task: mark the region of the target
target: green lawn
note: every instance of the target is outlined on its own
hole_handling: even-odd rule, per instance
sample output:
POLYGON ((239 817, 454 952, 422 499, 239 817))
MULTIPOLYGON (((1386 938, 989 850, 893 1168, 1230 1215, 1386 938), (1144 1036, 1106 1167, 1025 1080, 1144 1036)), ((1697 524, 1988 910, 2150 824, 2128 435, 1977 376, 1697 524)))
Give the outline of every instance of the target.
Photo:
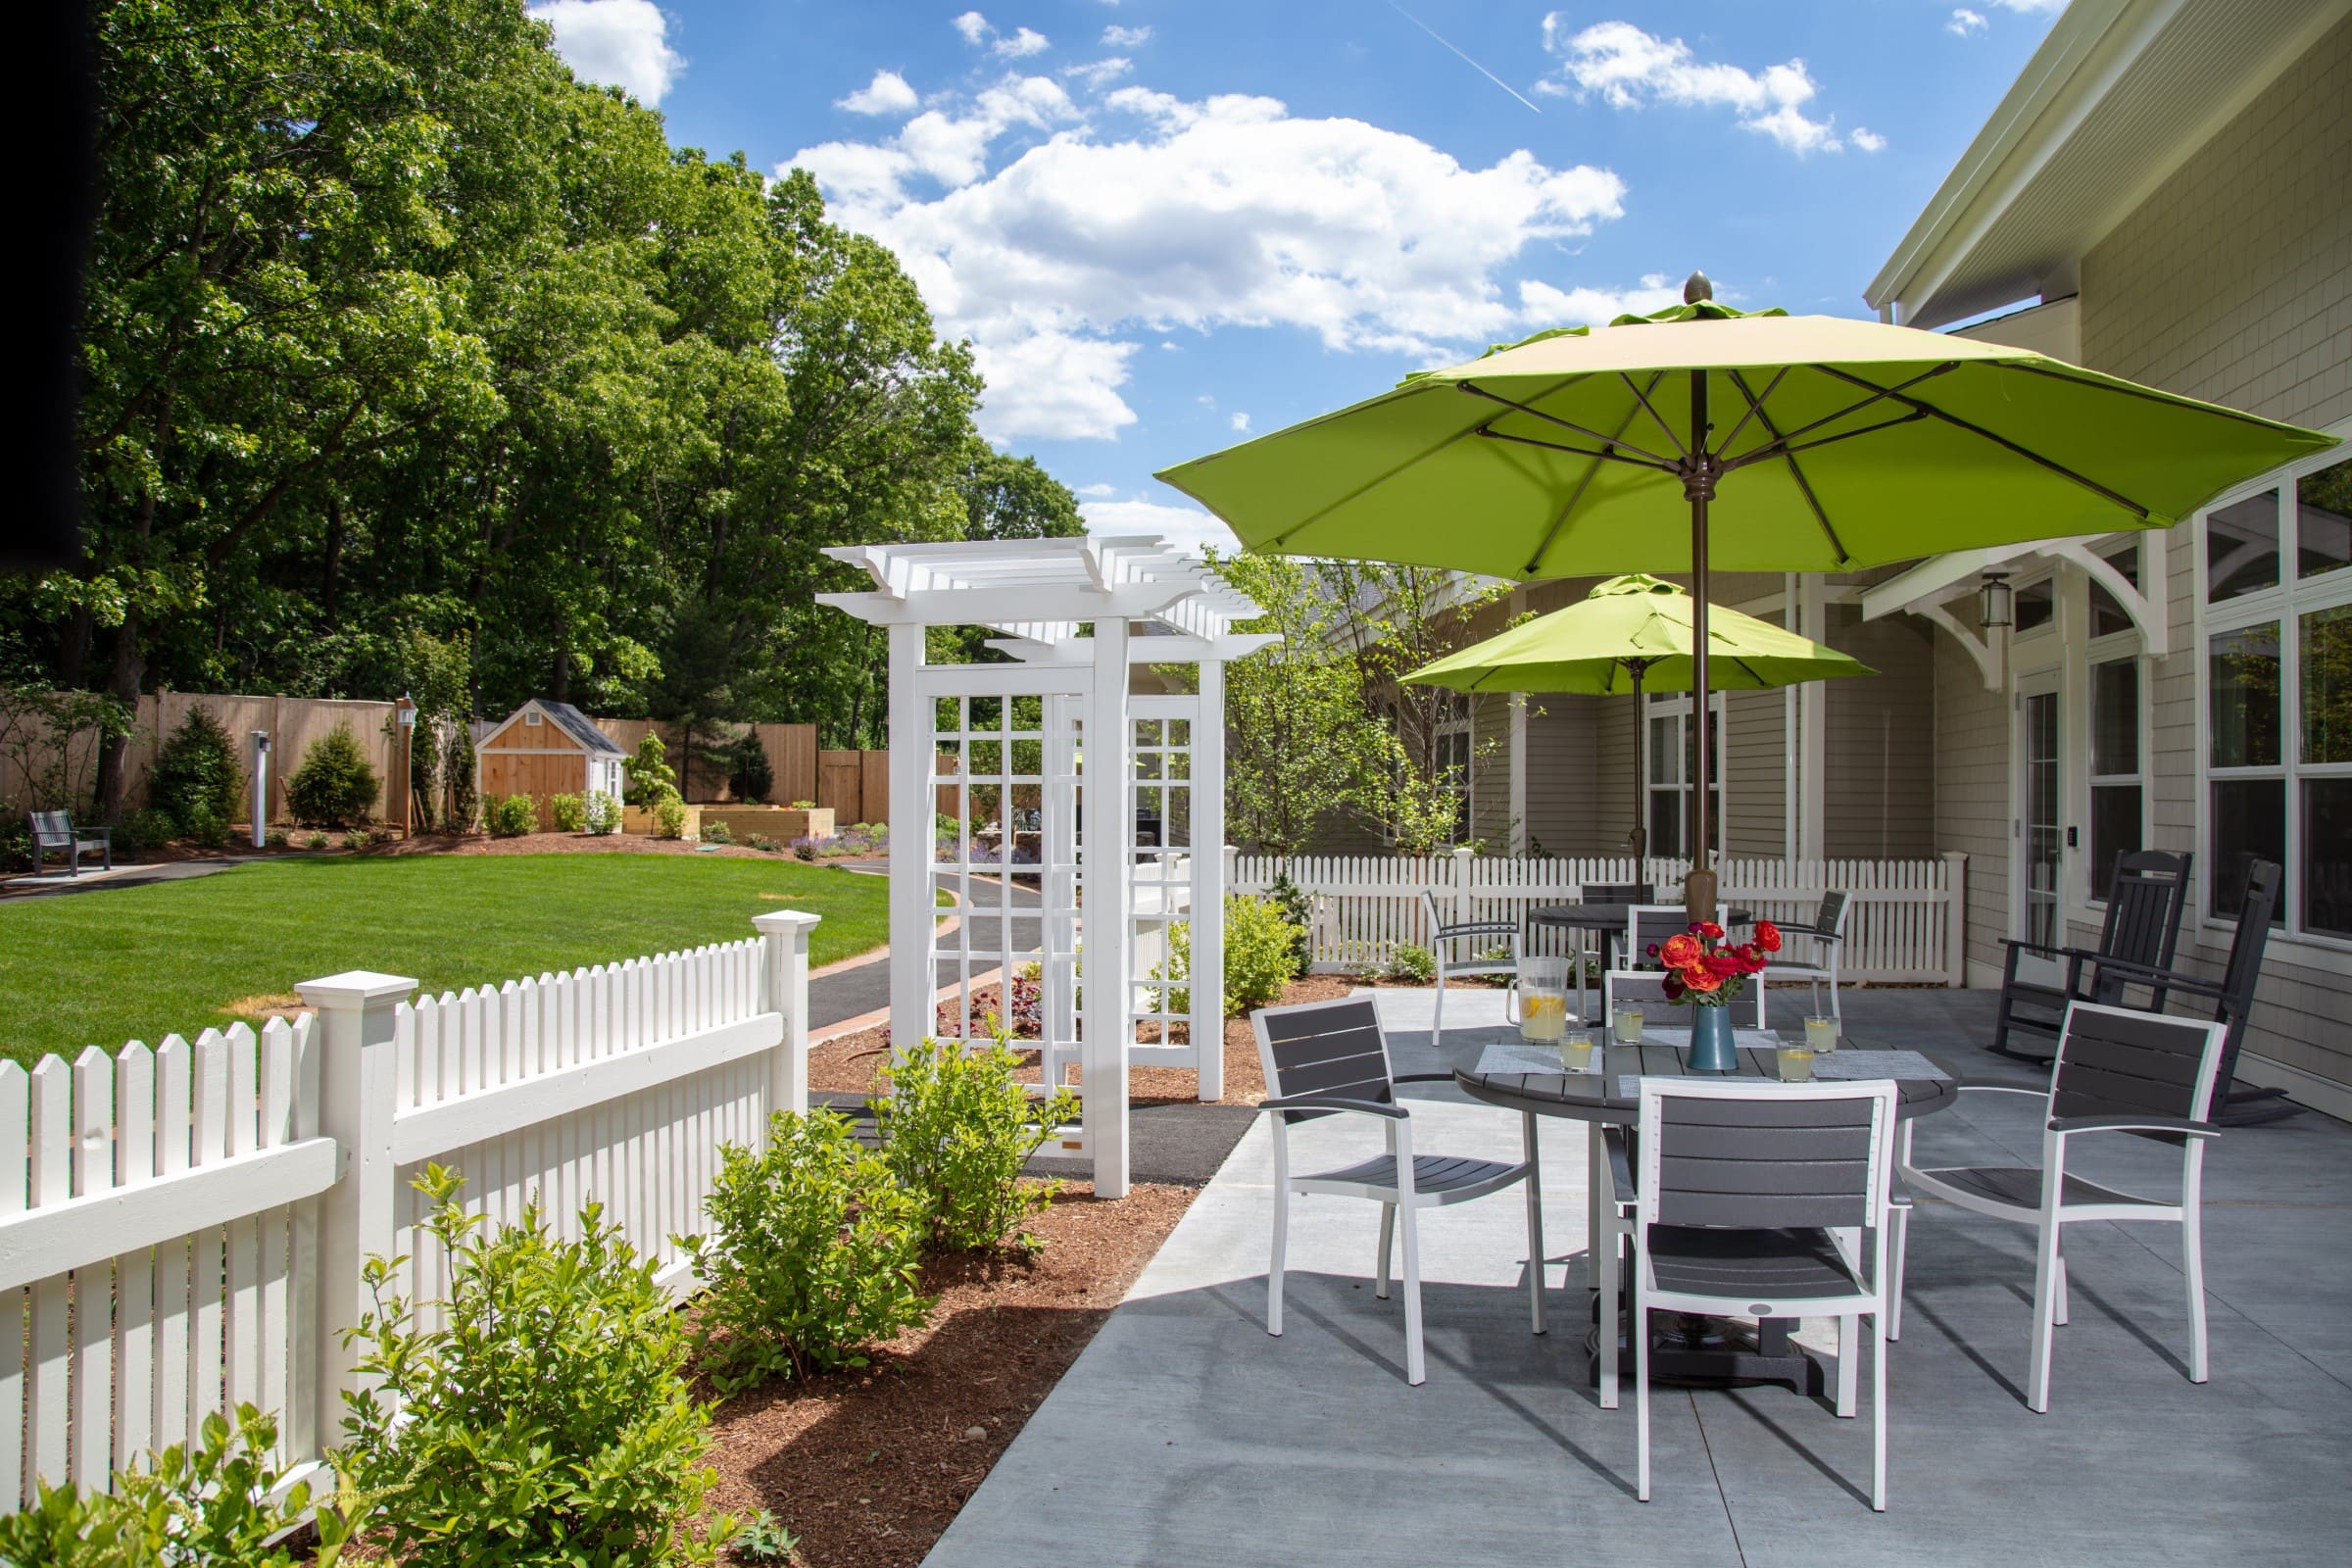
POLYGON ((233 1021, 223 1006, 241 998, 288 993, 301 981, 358 967, 415 976, 434 991, 753 936, 753 914, 793 907, 823 916, 811 939, 812 966, 870 950, 887 941, 887 880, 837 868, 740 857, 601 854, 305 858, 260 862, 186 881, 0 904, 0 1057, 29 1063, 48 1051, 70 1055, 92 1044, 108 1049, 233 1021))

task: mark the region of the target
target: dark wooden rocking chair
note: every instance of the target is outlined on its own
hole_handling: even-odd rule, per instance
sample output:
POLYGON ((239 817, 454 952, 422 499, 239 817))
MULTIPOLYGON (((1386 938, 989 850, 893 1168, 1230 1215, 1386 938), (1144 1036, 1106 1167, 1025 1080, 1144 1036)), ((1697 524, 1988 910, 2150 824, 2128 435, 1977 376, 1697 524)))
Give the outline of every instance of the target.
MULTIPOLYGON (((2018 1059, 2045 1063, 2053 1058, 2068 1005, 2078 1001, 2109 1005, 2122 1004, 2127 985, 2150 985, 2146 980, 2126 978, 2127 967, 2157 974, 2171 970, 2184 909, 2191 855, 2138 850, 2119 854, 2099 944, 2095 951, 2011 939, 2006 941, 2007 956, 1991 1052, 2018 1059), (2064 982, 2054 986, 2019 977, 2020 960, 2027 953, 2065 961, 2064 982), (2048 1050, 2019 1049, 2019 1034, 2046 1039, 2048 1050)), ((2149 1010, 2163 1011, 2166 998, 2161 987, 2154 987, 2149 1010)))

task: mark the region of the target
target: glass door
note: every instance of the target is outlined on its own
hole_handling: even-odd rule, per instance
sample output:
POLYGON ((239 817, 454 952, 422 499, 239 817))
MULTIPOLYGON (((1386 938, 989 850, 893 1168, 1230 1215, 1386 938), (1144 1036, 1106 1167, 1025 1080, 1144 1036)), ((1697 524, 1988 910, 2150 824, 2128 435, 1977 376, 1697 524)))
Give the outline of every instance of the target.
POLYGON ((2013 754, 2017 760, 2016 873, 2012 903, 2013 935, 2025 941, 2055 945, 2061 934, 2060 899, 2064 857, 2063 795, 2060 756, 2061 716, 2057 672, 2051 671, 2020 679, 2013 754))

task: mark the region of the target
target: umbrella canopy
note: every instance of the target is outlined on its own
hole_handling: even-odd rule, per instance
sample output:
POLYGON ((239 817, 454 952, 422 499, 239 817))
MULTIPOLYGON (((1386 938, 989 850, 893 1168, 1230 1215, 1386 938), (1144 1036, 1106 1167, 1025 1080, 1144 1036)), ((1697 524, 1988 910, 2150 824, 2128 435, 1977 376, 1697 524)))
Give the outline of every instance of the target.
MULTIPOLYGON (((1251 550, 1448 567, 1514 578, 1608 571, 1689 569, 1694 602, 1693 685, 1707 688, 1709 569, 1837 571, 1969 548, 2171 524, 2232 484, 2333 443, 2328 436, 2152 389, 2015 348, 1876 322, 1737 311, 1714 302, 1704 274, 1691 274, 1682 308, 1535 335, 1467 364, 1418 374, 1379 397, 1161 472, 1158 477, 1204 504, 1251 550), (1711 534, 1710 510, 1720 500, 1729 526, 1711 534)), ((1699 791, 1690 908, 1713 907, 1704 791, 1699 791)), ((1707 725, 1697 725, 1697 777, 1709 777, 1707 725)))
MULTIPOLYGON (((1643 689, 1687 691, 1694 689, 1694 601, 1681 587, 1636 572, 1603 581, 1580 601, 1413 670, 1401 679, 1465 692, 1631 693, 1638 709, 1643 689)), ((1851 657, 1741 612, 1711 606, 1707 616, 1708 689, 1768 689, 1818 679, 1875 673, 1851 657)), ((1643 751, 1638 740, 1634 750, 1632 845, 1637 860, 1645 854, 1643 751)))
MULTIPOLYGON (((1580 601, 1424 665, 1401 678, 1464 692, 1534 692, 1610 695, 1641 690, 1692 690, 1693 601, 1682 587, 1638 572, 1604 580, 1580 601)), ((1819 679, 1875 673, 1852 657, 1739 612, 1713 607, 1709 613, 1709 689, 1769 689, 1819 679)))

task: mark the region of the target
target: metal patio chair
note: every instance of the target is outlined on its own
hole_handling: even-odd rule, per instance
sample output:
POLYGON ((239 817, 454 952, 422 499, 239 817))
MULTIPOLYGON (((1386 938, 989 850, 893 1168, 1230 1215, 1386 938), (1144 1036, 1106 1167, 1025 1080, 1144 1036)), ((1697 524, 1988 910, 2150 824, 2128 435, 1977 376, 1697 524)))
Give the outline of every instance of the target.
MULTIPOLYGON (((2018 1094, 2044 1101, 2041 1166, 1915 1168, 1905 1147, 1899 1173, 1914 1193, 1942 1200, 1974 1212, 2034 1227, 2038 1234, 2027 1402, 2036 1413, 2047 1413, 2052 1331, 2068 1322, 2068 1285, 2061 1234, 2068 1224, 2113 1220, 2180 1224, 2190 1325, 2190 1382, 2208 1381, 2207 1325, 2201 1250, 2201 1183, 2205 1145, 2220 1134, 2207 1122, 2227 1031, 2222 1023, 2168 1017, 2136 1009, 2077 1002, 2068 1007, 2048 1091, 1990 1085, 1962 1085, 1960 1095, 2018 1094), (2180 1198, 2145 1198, 2094 1183, 2066 1170, 2071 1138, 2119 1132, 2180 1145, 2182 1157, 2180 1198)), ((1897 1211, 1894 1222, 1894 1270, 1898 1298, 1907 1256, 1908 1213, 1897 1211)))
POLYGON ((1533 1333, 1546 1332, 1543 1278, 1544 1246, 1536 1117, 1522 1115, 1525 1159, 1514 1163, 1417 1152, 1413 1148, 1410 1111, 1396 1101, 1395 1084, 1453 1080, 1450 1072, 1395 1076, 1372 998, 1351 998, 1260 1009, 1251 1018, 1270 1097, 1257 1108, 1272 1115, 1275 1212, 1268 1277, 1267 1333, 1279 1337, 1283 1331, 1284 1280, 1291 1199, 1294 1195, 1326 1194, 1378 1201, 1382 1206, 1375 1297, 1389 1298, 1393 1242, 1401 1234, 1407 1383, 1418 1386, 1425 1381, 1417 1224, 1420 1209, 1453 1205, 1524 1183, 1529 1251, 1529 1291, 1533 1333), (1290 1124, 1335 1113, 1374 1116, 1383 1125, 1387 1152, 1339 1169, 1294 1175, 1289 1139, 1290 1124))
MULTIPOLYGON (((2183 914, 2192 855, 2150 851, 2119 853, 2098 946, 2094 951, 2008 938, 2000 1003, 1990 1052, 2024 1060, 2045 1062, 2049 1055, 2017 1049, 2011 1036, 2021 1033, 2056 1040, 2069 1004, 2079 1001, 2112 1005, 2123 1001, 2127 980, 2121 965, 2159 971, 2171 969, 2183 914), (2064 979, 2056 985, 2020 978, 2020 960, 2028 953, 2065 961, 2064 979)), ((2151 1004, 2155 1011, 2164 1008, 2163 991, 2158 988, 2151 1004)))
POLYGON ((1447 923, 1433 890, 1424 889, 1422 894, 1431 939, 1430 950, 1435 960, 1436 980, 1432 1029, 1433 1042, 1442 1035, 1446 986, 1449 977, 1515 973, 1522 949, 1520 928, 1508 919, 1447 923), (1499 961, 1486 956, 1496 946, 1504 948, 1509 956, 1499 961))
POLYGON ((78 876, 82 853, 91 846, 97 847, 103 855, 103 869, 111 870, 111 830, 105 826, 75 829, 69 811, 28 811, 27 818, 32 844, 33 875, 42 874, 44 855, 55 854, 66 858, 70 874, 78 876))
POLYGON ((2261 1125, 2297 1115, 2304 1109, 2278 1087, 2236 1084, 2233 1074, 2253 1007, 2263 960, 2282 888, 2282 869, 2278 862, 2258 859, 2251 862, 2230 952, 2219 981, 2180 970, 2142 970, 2128 964, 2111 964, 2130 985, 2149 987, 2159 1000, 2176 993, 2190 999, 2193 1011, 2207 1011, 2228 1030, 2209 1121, 2224 1127, 2261 1125))
MULTIPOLYGON (((1756 1080, 1647 1079, 1642 1080, 1632 1236, 1634 1251, 1632 1284, 1640 1499, 1649 1501, 1649 1310, 1774 1317, 1828 1316, 1838 1318, 1838 1408, 1851 1411, 1859 1380, 1862 1317, 1874 1324, 1872 1509, 1885 1511, 1886 1494, 1886 1360, 1891 1298, 1887 1236, 1898 1094, 1892 1081, 1779 1085, 1756 1080)), ((1604 1305, 1603 1346, 1610 1340, 1604 1305)))
POLYGON ((1781 955, 1774 956, 1760 982, 1802 979, 1812 982, 1813 1015, 1820 1016, 1821 985, 1828 983, 1830 999, 1830 1016, 1842 1023, 1838 985, 1838 963, 1849 906, 1848 895, 1841 891, 1826 892, 1811 924, 1784 924, 1777 926, 1784 939, 1795 938, 1807 942, 1813 951, 1802 958, 1791 955, 1786 945, 1781 955))

